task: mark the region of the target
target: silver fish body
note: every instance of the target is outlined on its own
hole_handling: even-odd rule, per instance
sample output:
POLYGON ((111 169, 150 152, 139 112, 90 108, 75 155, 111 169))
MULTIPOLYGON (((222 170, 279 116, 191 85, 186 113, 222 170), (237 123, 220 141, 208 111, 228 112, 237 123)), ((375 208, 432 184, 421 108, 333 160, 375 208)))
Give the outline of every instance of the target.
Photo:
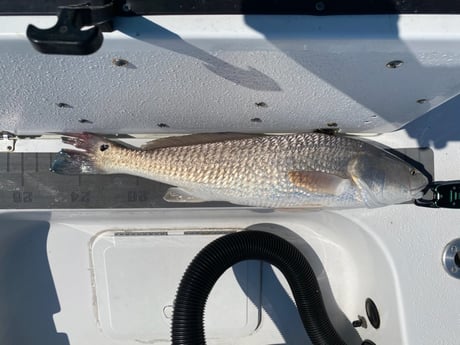
POLYGON ((147 149, 133 149, 94 135, 86 133, 64 137, 63 141, 83 151, 63 149, 53 164, 52 170, 58 173, 71 174, 89 173, 130 174, 151 179, 178 187, 169 194, 177 201, 227 201, 235 204, 274 208, 301 207, 330 207, 335 208, 376 207, 408 201, 419 196, 429 181, 422 173, 406 162, 386 151, 362 141, 347 137, 313 133, 284 135, 244 136, 219 140, 197 141, 194 135, 191 143, 187 143, 187 136, 179 138, 180 142, 170 146, 152 145, 147 149))

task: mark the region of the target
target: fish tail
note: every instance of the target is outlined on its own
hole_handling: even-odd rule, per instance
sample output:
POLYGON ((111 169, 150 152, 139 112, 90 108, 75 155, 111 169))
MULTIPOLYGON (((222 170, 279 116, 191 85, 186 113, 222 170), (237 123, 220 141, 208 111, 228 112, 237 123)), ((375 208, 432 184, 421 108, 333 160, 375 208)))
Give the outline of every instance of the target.
POLYGON ((74 150, 62 149, 56 156, 51 166, 50 171, 56 173, 66 175, 93 174, 97 174, 106 173, 98 167, 95 163, 94 157, 90 154, 86 152, 74 150))
POLYGON ((61 138, 63 143, 71 145, 80 150, 66 149, 62 149, 56 156, 51 166, 50 171, 60 174, 67 175, 92 174, 102 174, 107 173, 97 162, 97 152, 106 150, 112 143, 102 137, 88 133, 80 133, 78 134, 67 134, 61 138))
POLYGON ((89 133, 67 133, 61 137, 62 143, 72 145, 76 148, 89 152, 96 152, 99 148, 99 144, 108 143, 108 140, 101 136, 89 133))

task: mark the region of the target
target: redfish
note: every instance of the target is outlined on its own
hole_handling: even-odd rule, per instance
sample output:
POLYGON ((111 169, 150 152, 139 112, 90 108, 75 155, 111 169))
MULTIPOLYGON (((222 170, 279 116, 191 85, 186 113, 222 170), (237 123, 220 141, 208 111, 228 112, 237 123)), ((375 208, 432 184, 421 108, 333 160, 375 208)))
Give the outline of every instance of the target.
POLYGON ((405 202, 421 197, 429 181, 423 173, 410 164, 385 150, 363 141, 348 137, 314 133, 279 135, 260 135, 225 133, 221 134, 197 134, 159 139, 148 143, 139 149, 130 147, 94 134, 69 134, 61 139, 79 150, 61 149, 50 170, 60 174, 130 174, 172 185, 164 197, 167 201, 182 202, 225 201, 240 205, 274 208, 295 208, 308 207, 333 208, 378 207, 405 202))

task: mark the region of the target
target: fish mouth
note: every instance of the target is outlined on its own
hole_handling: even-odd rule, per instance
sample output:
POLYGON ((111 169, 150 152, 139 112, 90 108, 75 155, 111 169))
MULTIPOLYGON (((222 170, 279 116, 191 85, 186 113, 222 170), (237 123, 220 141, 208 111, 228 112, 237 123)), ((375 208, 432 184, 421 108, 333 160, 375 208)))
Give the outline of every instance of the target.
POLYGON ((418 178, 414 180, 413 179, 411 183, 410 194, 414 199, 418 199, 422 197, 425 193, 427 187, 429 183, 429 179, 423 174, 421 174, 416 177, 418 178))
POLYGON ((419 184, 419 186, 415 187, 410 189, 410 194, 414 199, 418 199, 422 197, 425 194, 428 183, 428 179, 427 181, 419 184))
POLYGON ((419 189, 414 189, 416 190, 411 190, 410 195, 411 193, 411 195, 414 199, 418 199, 422 198, 425 193, 424 194, 423 190, 419 189))

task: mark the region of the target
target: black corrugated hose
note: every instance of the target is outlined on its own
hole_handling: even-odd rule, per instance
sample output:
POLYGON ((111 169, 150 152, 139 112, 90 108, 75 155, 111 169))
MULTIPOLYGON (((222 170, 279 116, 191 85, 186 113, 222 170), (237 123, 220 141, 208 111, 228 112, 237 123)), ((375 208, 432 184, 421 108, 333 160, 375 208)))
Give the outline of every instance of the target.
POLYGON ((292 290, 299 313, 306 331, 314 345, 346 345, 337 333, 327 315, 316 276, 307 260, 298 249, 284 239, 267 232, 250 230, 228 234, 219 238, 207 245, 192 261, 183 276, 178 289, 174 305, 172 325, 172 345, 206 345, 203 319, 206 301, 214 285, 222 274, 233 265, 244 260, 263 260, 277 267, 285 276, 292 290))

